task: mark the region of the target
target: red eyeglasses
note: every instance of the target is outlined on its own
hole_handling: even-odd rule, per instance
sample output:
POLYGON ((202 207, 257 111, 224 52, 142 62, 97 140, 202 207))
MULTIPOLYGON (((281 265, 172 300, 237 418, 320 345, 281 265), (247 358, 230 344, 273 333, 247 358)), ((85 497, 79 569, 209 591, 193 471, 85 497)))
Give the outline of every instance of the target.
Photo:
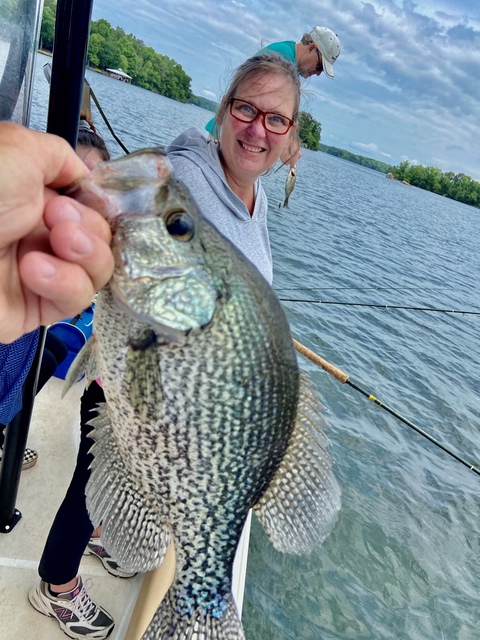
POLYGON ((295 121, 283 115, 272 112, 264 112, 248 102, 237 98, 230 98, 230 114, 236 119, 243 122, 252 122, 261 115, 263 127, 268 131, 280 135, 285 135, 295 123, 295 121))

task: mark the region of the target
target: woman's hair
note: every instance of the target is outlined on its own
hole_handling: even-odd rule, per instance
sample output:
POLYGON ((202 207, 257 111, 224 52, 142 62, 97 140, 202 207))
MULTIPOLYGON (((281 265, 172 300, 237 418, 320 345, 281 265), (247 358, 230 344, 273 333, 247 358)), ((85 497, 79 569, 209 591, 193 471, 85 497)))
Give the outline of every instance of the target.
POLYGON ((96 131, 96 129, 92 122, 85 116, 81 113, 77 141, 77 145, 97 150, 103 161, 110 160, 110 154, 103 139, 96 131))
MULTIPOLYGON (((238 67, 233 77, 227 90, 223 96, 216 114, 215 119, 217 125, 221 126, 229 105, 230 99, 235 97, 239 86, 246 80, 252 77, 257 77, 263 75, 275 75, 284 77, 291 83, 294 100, 294 106, 292 118, 297 123, 299 113, 301 92, 301 87, 300 80, 297 69, 295 65, 278 54, 272 51, 271 53, 264 53, 253 56, 248 59, 238 67)), ((288 135, 288 151, 292 156, 300 149, 300 143, 296 129, 292 127, 288 135)))

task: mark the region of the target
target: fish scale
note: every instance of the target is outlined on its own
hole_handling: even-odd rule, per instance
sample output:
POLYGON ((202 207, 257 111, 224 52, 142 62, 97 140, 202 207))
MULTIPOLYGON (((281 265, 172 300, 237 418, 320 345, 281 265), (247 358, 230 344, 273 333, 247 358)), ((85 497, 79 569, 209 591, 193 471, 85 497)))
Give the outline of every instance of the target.
POLYGON ((340 506, 340 489, 334 477, 317 394, 299 371, 286 316, 272 290, 256 268, 199 214, 185 189, 173 177, 165 157, 157 150, 147 150, 100 166, 80 183, 73 195, 86 204, 95 204, 111 220, 116 264, 113 280, 98 294, 93 336, 76 359, 68 378, 70 382, 86 370, 88 380, 101 375, 106 400, 93 420, 92 472, 86 491, 88 511, 95 526, 102 523, 102 540, 109 553, 125 570, 148 571, 160 565, 172 540, 176 556, 176 577, 145 633, 144 639, 239 640, 244 636, 231 593, 232 566, 236 549, 249 510, 253 508, 277 550, 306 554, 327 537, 335 523, 340 506))

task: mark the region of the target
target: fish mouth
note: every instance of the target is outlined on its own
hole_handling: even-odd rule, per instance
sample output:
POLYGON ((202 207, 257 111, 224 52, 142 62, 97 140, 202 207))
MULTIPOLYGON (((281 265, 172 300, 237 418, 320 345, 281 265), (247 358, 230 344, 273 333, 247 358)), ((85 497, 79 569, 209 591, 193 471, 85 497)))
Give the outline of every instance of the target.
POLYGON ((261 153, 266 151, 266 149, 262 147, 253 146, 246 143, 240 140, 238 140, 239 145, 245 150, 254 153, 261 153))
POLYGON ((128 264, 123 264, 123 273, 117 279, 114 272, 112 280, 117 283, 122 281, 123 277, 127 276, 129 280, 136 284, 142 284, 147 283, 151 280, 158 281, 163 281, 185 277, 187 277, 196 271, 199 265, 191 265, 185 266, 173 265, 153 267, 148 267, 143 264, 138 265, 128 264), (138 270, 139 273, 134 273, 138 270))

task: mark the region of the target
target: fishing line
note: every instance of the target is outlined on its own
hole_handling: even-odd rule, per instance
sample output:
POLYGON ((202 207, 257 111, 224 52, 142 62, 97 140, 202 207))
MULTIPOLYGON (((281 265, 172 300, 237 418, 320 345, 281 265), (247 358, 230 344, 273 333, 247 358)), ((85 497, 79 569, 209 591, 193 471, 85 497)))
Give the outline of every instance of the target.
POLYGON ((433 312, 448 313, 466 315, 480 315, 480 312, 464 310, 442 309, 427 307, 414 307, 394 305, 345 302, 314 300, 307 300, 283 298, 279 298, 280 301, 285 302, 291 302, 332 305, 379 308, 385 310, 409 310, 433 312))
POLYGON ((318 365, 330 375, 343 384, 347 384, 359 392, 380 407, 388 412, 434 444, 455 459, 480 476, 480 470, 470 463, 456 454, 441 443, 432 436, 401 415, 396 411, 381 401, 372 394, 351 381, 348 375, 294 339, 294 345, 297 351, 311 361, 318 365))
POLYGON ((126 154, 130 153, 128 150, 115 133, 106 116, 93 90, 89 84, 90 94, 101 116, 115 140, 126 154))
POLYGON ((366 290, 380 290, 419 291, 449 291, 453 290, 453 287, 442 288, 432 287, 314 287, 300 288, 296 287, 294 288, 275 288, 275 291, 316 291, 333 290, 337 291, 344 290, 357 290, 361 291, 366 290))

